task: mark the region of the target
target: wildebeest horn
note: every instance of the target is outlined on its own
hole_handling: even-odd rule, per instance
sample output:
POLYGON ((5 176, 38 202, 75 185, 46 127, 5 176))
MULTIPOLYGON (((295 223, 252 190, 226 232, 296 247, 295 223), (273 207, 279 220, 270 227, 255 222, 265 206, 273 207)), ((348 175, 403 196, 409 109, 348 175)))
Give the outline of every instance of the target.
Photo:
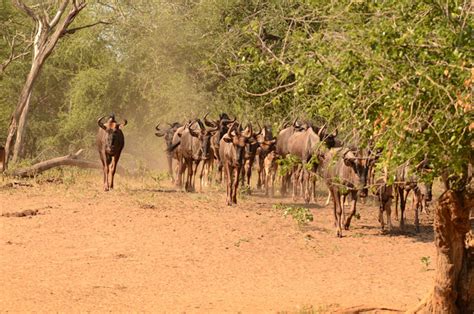
POLYGON ((320 138, 321 138, 321 137, 323 133, 324 130, 325 132, 326 126, 328 124, 324 124, 319 130, 317 134, 320 138))
POLYGON ((107 116, 103 116, 97 120, 98 126, 103 129, 105 130, 106 128, 102 122, 102 120, 107 116))
POLYGON ((293 127, 297 127, 297 122, 298 118, 295 118, 292 124, 293 127))
POLYGON ((243 133, 243 136, 247 138, 253 137, 252 136, 253 134, 252 125, 253 124, 249 123, 243 133))
POLYGON ((205 126, 204 125, 200 119, 197 119, 196 121, 198 124, 201 130, 205 130, 205 126))
POLYGON ((264 129, 264 127, 263 129, 258 121, 257 122, 257 126, 259 127, 259 131, 258 132, 254 134, 254 136, 258 136, 258 135, 262 134, 262 133, 264 129))
POLYGON ((157 130, 155 131, 160 131, 159 127, 160 123, 158 123, 155 128, 157 130))
POLYGON ((231 120, 227 119, 222 119, 221 122, 225 124, 235 123, 234 122, 236 121, 236 117, 233 117, 235 118, 231 120))
POLYGON ((333 135, 335 137, 337 137, 338 133, 338 129, 336 128, 333 135))
POLYGON ((122 121, 121 126, 126 126, 128 122, 127 119, 123 119, 123 123, 122 121))
POLYGON ((216 127, 216 123, 212 121, 207 119, 207 117, 209 114, 209 112, 207 112, 204 117, 203 120, 204 120, 204 124, 209 127, 216 127))
POLYGON ((231 134, 235 127, 237 123, 234 121, 228 129, 227 134, 227 135, 231 137, 231 134))

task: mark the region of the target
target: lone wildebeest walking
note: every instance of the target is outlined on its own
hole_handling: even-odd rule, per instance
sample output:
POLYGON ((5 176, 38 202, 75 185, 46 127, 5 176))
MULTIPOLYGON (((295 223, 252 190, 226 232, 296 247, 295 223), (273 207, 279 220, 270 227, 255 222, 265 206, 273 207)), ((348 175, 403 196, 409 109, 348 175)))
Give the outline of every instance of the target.
POLYGON ((127 124, 127 120, 124 120, 123 123, 118 123, 115 119, 115 115, 110 115, 106 123, 101 122, 106 116, 99 118, 97 122, 99 127, 97 138, 97 145, 104 172, 104 190, 107 191, 113 188, 114 177, 120 156, 125 143, 122 128, 127 124))

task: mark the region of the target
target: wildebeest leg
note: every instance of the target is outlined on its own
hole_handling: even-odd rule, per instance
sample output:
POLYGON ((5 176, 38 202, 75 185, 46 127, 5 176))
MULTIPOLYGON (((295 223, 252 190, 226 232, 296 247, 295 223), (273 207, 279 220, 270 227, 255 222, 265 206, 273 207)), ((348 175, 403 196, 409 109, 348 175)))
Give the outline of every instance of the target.
POLYGON ((199 164, 200 164, 200 160, 195 160, 197 161, 194 161, 192 165, 195 164, 195 166, 193 170, 192 183, 192 191, 194 192, 196 190, 195 187, 196 173, 197 175, 199 164))
POLYGON ((390 194, 385 201, 384 205, 384 209, 387 217, 388 231, 391 231, 392 229, 391 216, 391 209, 392 197, 390 194))
POLYGON ((200 186, 200 190, 198 191, 202 192, 203 190, 203 186, 205 182, 203 182, 205 179, 207 173, 206 168, 208 161, 204 161, 202 165, 202 166, 199 178, 200 186))
POLYGON ((113 156, 112 158, 112 162, 110 166, 110 189, 113 189, 114 187, 114 178, 117 166, 120 156, 113 156))
POLYGON ((299 169, 295 168, 297 167, 295 166, 292 172, 292 174, 291 179, 293 183, 292 190, 292 197, 293 201, 296 201, 297 193, 298 192, 297 190, 299 178, 299 169))
POLYGON ((230 206, 232 205, 231 198, 231 190, 232 178, 230 168, 231 167, 227 164, 225 164, 224 169, 225 173, 226 187, 226 201, 228 206, 230 206))
POLYGON ((399 220, 398 210, 399 196, 399 187, 395 186, 394 185, 395 193, 395 219, 398 220, 399 220))
POLYGON ((291 181, 293 171, 290 171, 290 173, 288 173, 283 176, 282 177, 282 181, 281 194, 284 198, 287 195, 289 187, 289 181, 291 181))
POLYGON ((222 183, 223 175, 223 165, 221 160, 218 160, 217 172, 218 182, 218 183, 222 183))
POLYGON ((410 191, 410 190, 405 191, 405 189, 403 188, 401 189, 400 200, 400 229, 403 230, 404 230, 405 218, 404 214, 406 209, 406 205, 410 191), (406 195, 405 193, 406 191, 406 195))
POLYGON ((328 191, 328 195, 325 203, 325 206, 329 205, 331 198, 331 193, 332 192, 328 191))
POLYGON ((350 225, 352 217, 355 215, 356 211, 357 196, 357 192, 351 192, 351 200, 352 204, 351 207, 351 211, 346 221, 344 226, 345 230, 349 230, 350 225))
POLYGON ((307 204, 310 202, 311 196, 310 174, 309 172, 303 164, 301 176, 302 178, 302 192, 305 203, 307 204))
POLYGON ((311 177, 312 196, 312 201, 313 203, 317 203, 316 190, 316 178, 313 174, 311 177))
POLYGON ((246 168, 247 166, 246 172, 246 176, 247 186, 251 187, 250 186, 250 182, 252 173, 252 169, 253 163, 250 161, 249 160, 247 164, 246 162, 246 168))
POLYGON ((108 163, 106 155, 103 159, 102 157, 101 160, 103 167, 103 185, 104 191, 108 191, 109 190, 108 183, 108 163))
POLYGON ((268 195, 268 191, 270 182, 271 180, 271 184, 270 197, 274 198, 274 190, 276 173, 277 169, 275 165, 275 167, 271 166, 272 167, 269 167, 266 177, 266 195, 268 195))
POLYGON ((169 174, 171 178, 171 182, 174 183, 175 181, 173 173, 172 161, 173 157, 172 159, 172 154, 169 154, 168 152, 167 156, 168 168, 169 174))
POLYGON ((342 237, 342 224, 341 215, 343 210, 340 203, 340 197, 339 193, 334 190, 334 188, 331 188, 331 192, 333 199, 333 204, 335 220, 336 233, 337 237, 342 237))
POLYGON ((421 198, 420 191, 417 189, 415 189, 412 203, 412 206, 415 212, 415 220, 414 222, 415 226, 415 230, 418 234, 420 232, 419 219, 419 212, 421 208, 421 198))
POLYGON ((340 194, 340 205, 342 209, 341 216, 341 221, 344 222, 346 221, 345 204, 346 202, 347 194, 340 194))
POLYGON ((257 175, 258 173, 257 180, 257 189, 260 190, 261 190, 262 186, 262 182, 266 182, 266 178, 264 177, 263 176, 265 171, 262 157, 259 155, 257 155, 257 162, 256 167, 257 165, 257 175))
POLYGON ((192 187, 193 169, 193 163, 192 159, 187 159, 185 160, 187 171, 187 176, 185 186, 185 191, 190 192, 192 191, 192 187))
POLYGON ((241 171, 239 168, 240 167, 234 167, 234 169, 233 174, 234 172, 233 185, 231 190, 232 192, 232 202, 235 204, 237 204, 237 192, 239 185, 239 175, 241 171))
POLYGON ((381 225, 382 232, 384 229, 384 220, 383 216, 384 206, 383 193, 384 195, 383 189, 384 189, 382 185, 378 190, 377 193, 377 197, 379 204, 379 211, 378 220, 381 225))

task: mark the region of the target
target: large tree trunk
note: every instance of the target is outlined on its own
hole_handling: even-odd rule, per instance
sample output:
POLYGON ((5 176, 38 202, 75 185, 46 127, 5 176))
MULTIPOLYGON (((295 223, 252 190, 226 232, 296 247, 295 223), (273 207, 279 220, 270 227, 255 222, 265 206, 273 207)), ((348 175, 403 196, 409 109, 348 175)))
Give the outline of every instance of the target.
POLYGON ((46 12, 37 13, 20 0, 13 0, 14 5, 27 14, 36 22, 36 35, 34 41, 34 54, 31 68, 24 85, 10 123, 5 144, 5 167, 7 169, 13 144, 14 146, 14 152, 12 161, 16 162, 22 149, 27 118, 29 107, 29 103, 35 82, 39 75, 45 61, 49 57, 60 38, 68 32, 68 28, 80 11, 86 6, 85 0, 79 1, 62 0, 55 15, 51 21, 46 12), (64 19, 61 19, 70 2, 74 2, 71 9, 64 19), (16 142, 13 141, 16 135, 16 142))
POLYGON ((471 210, 474 206, 474 196, 472 191, 456 192, 452 190, 448 190, 441 195, 436 206, 434 219, 435 242, 437 253, 435 284, 432 291, 417 307, 409 312, 414 313, 474 313, 474 244, 472 227, 469 216, 471 210))
POLYGON ((23 148, 24 139, 24 135, 26 131, 26 125, 28 113, 29 113, 31 97, 31 91, 30 94, 27 99, 22 113, 21 114, 19 119, 18 128, 16 136, 15 144, 13 152, 12 162, 15 163, 17 162, 23 148))

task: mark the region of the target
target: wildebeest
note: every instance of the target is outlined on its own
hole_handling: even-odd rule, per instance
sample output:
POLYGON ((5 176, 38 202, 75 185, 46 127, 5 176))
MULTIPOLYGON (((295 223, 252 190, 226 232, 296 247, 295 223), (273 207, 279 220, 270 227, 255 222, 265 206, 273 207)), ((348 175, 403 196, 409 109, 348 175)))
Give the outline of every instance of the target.
MULTIPOLYGON (((211 158, 211 137, 218 131, 218 127, 207 130, 201 121, 202 120, 196 119, 197 127, 193 129, 194 122, 186 128, 181 137, 181 151, 184 161, 186 164, 188 178, 187 178, 185 187, 187 191, 195 191, 195 176, 199 165, 201 161, 205 162, 211 158)), ((202 191, 202 180, 203 172, 201 172, 200 179, 200 188, 202 191)))
POLYGON ((119 123, 115 120, 115 116, 112 113, 104 124, 102 121, 106 116, 101 117, 97 121, 99 128, 97 135, 97 145, 101 161, 103 166, 104 178, 104 190, 107 191, 114 187, 114 177, 120 156, 125 144, 124 135, 121 129, 127 124, 127 120, 123 120, 123 122, 119 123))
POLYGON ((367 184, 369 169, 372 165, 373 159, 365 150, 344 148, 331 148, 321 157, 317 171, 319 175, 323 178, 332 196, 336 230, 337 237, 342 237, 342 228, 344 224, 344 229, 348 230, 352 218, 356 212, 356 205, 358 197, 366 197, 368 189, 367 184), (352 202, 351 211, 344 223, 345 216, 343 205, 345 198, 349 194, 351 194, 352 202))
POLYGON ((250 125, 243 131, 241 131, 241 127, 235 122, 230 126, 228 131, 223 137, 220 142, 219 153, 221 162, 222 162, 225 174, 227 193, 227 203, 229 206, 237 203, 237 191, 239 183, 239 177, 240 175, 244 157, 246 144, 251 141, 253 133, 252 128, 250 125))
POLYGON ((5 169, 5 164, 6 160, 5 155, 5 151, 4 147, 0 146, 0 163, 1 171, 4 171, 5 169))
MULTIPOLYGON (((260 133, 256 138, 258 145, 256 156, 257 163, 256 165, 258 177, 257 180, 257 189, 261 189, 262 184, 266 184, 267 180, 266 177, 268 173, 266 170, 265 160, 268 155, 276 150, 276 140, 273 136, 272 131, 270 127, 264 125, 264 126, 260 133)), ((269 158, 274 164, 272 167, 276 169, 277 166, 276 161, 277 154, 275 152, 272 157, 273 158, 269 158)), ((266 188, 266 192, 268 195, 268 191, 266 188)))
POLYGON ((223 166, 220 158, 219 151, 220 141, 224 135, 228 132, 229 125, 235 122, 236 118, 232 119, 225 113, 221 113, 218 120, 214 121, 207 119, 208 113, 204 117, 204 122, 206 126, 213 128, 218 128, 218 132, 215 133, 211 138, 211 150, 214 156, 213 160, 209 160, 208 164, 208 168, 213 168, 213 163, 211 166, 211 162, 217 161, 218 178, 218 182, 222 182, 222 172, 223 166))
POLYGON ((317 156, 322 149, 324 144, 321 140, 321 134, 325 131, 325 127, 316 130, 312 125, 308 125, 303 131, 295 132, 289 137, 287 145, 289 154, 296 156, 300 160, 302 164, 297 166, 298 167, 293 175, 293 198, 296 198, 298 183, 301 183, 301 187, 304 201, 309 204, 310 198, 310 193, 309 170, 315 171, 317 169, 307 169, 317 165, 317 162, 312 165, 308 165, 313 157, 318 158, 317 156))
POLYGON ((389 184, 382 178, 375 181, 374 190, 374 194, 376 195, 379 205, 379 211, 378 220, 381 225, 382 230, 386 229, 385 228, 385 223, 383 213, 385 213, 388 227, 388 231, 392 231, 391 212, 391 206, 394 195, 394 188, 393 184, 389 184))
POLYGON ((158 137, 164 137, 165 142, 166 146, 166 151, 168 166, 168 171, 171 178, 172 182, 174 182, 174 178, 172 164, 173 154, 170 150, 172 146, 173 142, 173 136, 177 129, 183 125, 179 124, 181 123, 175 122, 171 124, 170 123, 168 128, 162 129, 159 128, 159 124, 155 127, 156 131, 155 135, 158 137))
MULTIPOLYGON (((276 141, 276 154, 282 158, 286 158, 290 152, 288 146, 289 140, 291 136, 297 132, 303 131, 304 129, 302 125, 298 123, 296 118, 293 123, 289 126, 287 126, 278 133, 276 141)), ((285 196, 290 185, 291 173, 286 173, 282 178, 282 183, 281 192, 282 196, 285 196)))
POLYGON ((415 226, 416 232, 419 232, 419 211, 427 211, 427 204, 432 198, 432 181, 423 181, 412 171, 429 171, 428 160, 424 160, 415 167, 411 167, 407 162, 397 168, 395 187, 396 196, 395 213, 397 219, 398 217, 398 203, 400 203, 400 209, 401 213, 400 218, 400 229, 404 230, 405 219, 404 214, 405 212, 407 199, 410 191, 414 190, 414 195, 412 207, 413 207, 415 215, 415 226))

